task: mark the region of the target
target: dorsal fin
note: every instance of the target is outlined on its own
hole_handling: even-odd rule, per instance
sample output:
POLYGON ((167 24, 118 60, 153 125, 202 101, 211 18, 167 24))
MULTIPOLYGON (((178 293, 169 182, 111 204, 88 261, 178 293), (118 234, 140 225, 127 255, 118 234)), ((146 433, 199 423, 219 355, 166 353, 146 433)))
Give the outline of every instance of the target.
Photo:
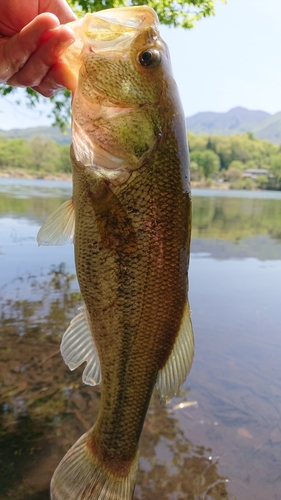
POLYGON ((74 212, 74 207, 73 198, 71 198, 65 202, 49 216, 47 218, 40 229, 37 235, 37 241, 39 245, 51 246, 52 245, 62 245, 73 242, 74 230, 75 223, 74 212))
POLYGON ((177 393, 187 376, 191 368, 194 352, 194 342, 192 326, 190 316, 190 309, 188 301, 187 301, 184 312, 182 321, 179 332, 172 351, 164 367, 159 371, 156 383, 156 387, 160 397, 161 402, 169 402, 177 393))
POLYGON ((82 379, 85 384, 92 385, 96 385, 101 383, 101 374, 99 357, 89 325, 86 308, 81 308, 81 312, 74 317, 63 336, 61 344, 61 353, 65 362, 72 371, 78 367, 84 362, 88 362, 83 372, 82 379))

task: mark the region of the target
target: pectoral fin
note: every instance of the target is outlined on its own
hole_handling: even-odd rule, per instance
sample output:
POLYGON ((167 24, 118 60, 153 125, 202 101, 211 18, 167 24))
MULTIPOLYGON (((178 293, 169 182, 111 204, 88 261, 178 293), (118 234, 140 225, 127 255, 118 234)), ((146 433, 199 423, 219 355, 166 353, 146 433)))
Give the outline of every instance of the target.
POLYGON ((85 384, 92 385, 100 384, 101 378, 100 364, 98 354, 90 328, 87 316, 87 312, 85 308, 83 308, 80 313, 75 316, 64 334, 61 343, 61 353, 65 362, 72 371, 78 367, 84 362, 88 362, 83 372, 82 379, 85 384))
POLYGON ((187 301, 185 308, 181 326, 172 351, 164 367, 159 371, 156 383, 156 387, 160 397, 161 402, 169 402, 176 394, 185 380, 191 368, 194 352, 194 342, 192 326, 190 316, 190 309, 189 304, 187 301))
POLYGON ((68 243, 72 243, 74 234, 75 219, 74 216, 74 207, 73 198, 71 198, 64 203, 48 217, 40 229, 38 233, 37 238, 38 245, 43 245, 47 246, 56 245, 63 245, 68 243))

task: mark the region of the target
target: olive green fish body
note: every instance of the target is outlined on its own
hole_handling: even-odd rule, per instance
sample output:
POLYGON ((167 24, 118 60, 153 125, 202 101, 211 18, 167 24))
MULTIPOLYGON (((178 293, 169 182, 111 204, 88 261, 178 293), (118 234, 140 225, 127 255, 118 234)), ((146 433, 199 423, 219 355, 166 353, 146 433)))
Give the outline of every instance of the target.
POLYGON ((112 445, 114 453, 117 448, 121 454, 124 442, 124 454, 135 452, 150 398, 159 369, 163 368, 170 354, 181 323, 187 296, 187 262, 189 239, 190 200, 188 193, 183 192, 178 158, 173 147, 176 143, 175 138, 171 138, 171 145, 152 155, 152 159, 136 172, 133 179, 119 189, 110 189, 105 181, 91 182, 91 171, 88 176, 75 175, 80 166, 74 163, 74 202, 76 213, 75 256, 77 273, 82 295, 89 315, 100 359, 103 384, 100 414, 95 429, 99 441, 109 450, 112 445), (175 175, 171 176, 170 172, 174 167, 175 175))
POLYGON ((91 385, 102 382, 100 412, 95 424, 69 451, 58 466, 52 480, 51 500, 130 500, 133 494, 138 458, 138 443, 153 389, 155 385, 163 401, 171 399, 185 379, 191 366, 193 354, 193 338, 188 301, 188 269, 191 223, 191 205, 185 120, 171 71, 168 51, 157 30, 157 19, 153 11, 147 7, 116 10, 99 13, 86 18, 84 31, 93 43, 94 51, 85 51, 79 71, 78 87, 73 104, 73 145, 71 154, 73 170, 73 198, 51 216, 40 231, 38 239, 41 244, 63 244, 74 234, 75 262, 78 280, 85 307, 72 321, 62 340, 61 351, 64 359, 72 370, 86 361, 83 380, 91 385))

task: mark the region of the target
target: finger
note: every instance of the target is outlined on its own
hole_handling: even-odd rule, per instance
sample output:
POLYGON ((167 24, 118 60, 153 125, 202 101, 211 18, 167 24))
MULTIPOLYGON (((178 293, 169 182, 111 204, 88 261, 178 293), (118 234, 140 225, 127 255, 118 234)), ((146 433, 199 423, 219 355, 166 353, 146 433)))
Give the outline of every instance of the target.
POLYGON ((56 63, 61 55, 68 46, 74 42, 75 38, 74 33, 67 26, 60 26, 49 32, 43 36, 44 41, 40 44, 38 49, 34 52, 31 55, 22 68, 8 80, 8 84, 19 86, 31 86, 29 87, 39 86, 41 82, 47 74, 52 65, 56 63))
POLYGON ((19 33, 11 38, 0 38, 0 82, 5 82, 22 68, 31 55, 37 48, 44 33, 59 26, 59 21, 56 16, 49 13, 45 14, 42 14, 36 18, 19 33))
POLYGON ((73 21, 73 20, 77 19, 75 15, 67 3, 63 0, 46 0, 40 2, 40 12, 46 12, 46 11, 50 12, 50 11, 57 16, 60 21, 61 25, 62 24, 73 21))
POLYGON ((35 86, 32 88, 41 94, 46 97, 52 97, 56 92, 62 88, 66 88, 74 92, 77 86, 77 78, 71 71, 68 66, 64 64, 59 62, 51 67, 51 68, 44 78, 42 80, 39 86, 35 86))

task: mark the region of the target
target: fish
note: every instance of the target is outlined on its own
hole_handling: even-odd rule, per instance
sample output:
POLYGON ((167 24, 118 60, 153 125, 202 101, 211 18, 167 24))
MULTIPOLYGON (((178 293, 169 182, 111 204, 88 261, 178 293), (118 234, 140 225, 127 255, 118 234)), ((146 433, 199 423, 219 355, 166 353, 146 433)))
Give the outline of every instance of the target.
POLYGON ((105 10, 87 15, 72 26, 78 40, 63 54, 77 80, 72 106, 72 140, 71 153, 73 188, 73 196, 47 218, 38 234, 38 243, 42 245, 61 245, 73 241, 76 271, 84 304, 63 335, 61 346, 62 357, 71 370, 85 363, 83 382, 90 385, 101 384, 101 404, 96 422, 71 448, 58 465, 51 482, 51 500, 131 500, 134 492, 138 462, 138 445, 148 407, 155 386, 162 402, 170 401, 180 388, 191 368, 194 350, 194 342, 188 297, 188 274, 191 228, 191 198, 189 172, 189 157, 185 121, 177 87, 173 75, 168 48, 160 35, 158 18, 154 10, 145 5, 105 10))

